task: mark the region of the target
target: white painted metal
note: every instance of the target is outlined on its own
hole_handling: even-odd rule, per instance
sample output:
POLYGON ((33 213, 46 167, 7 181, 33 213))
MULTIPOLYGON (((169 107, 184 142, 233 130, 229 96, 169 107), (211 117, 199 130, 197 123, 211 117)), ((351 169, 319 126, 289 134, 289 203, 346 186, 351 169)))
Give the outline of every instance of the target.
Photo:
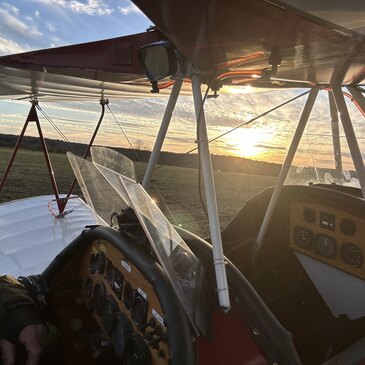
POLYGON ((348 144, 355 168, 359 181, 363 196, 365 198, 365 168, 363 160, 356 136, 353 127, 351 120, 344 98, 341 87, 334 87, 332 91, 336 102, 337 108, 339 112, 346 138, 348 144))
POLYGON ((200 158, 201 162, 204 180, 204 186, 206 195, 207 207, 213 252, 214 265, 216 276, 219 304, 222 308, 226 310, 230 309, 230 302, 223 249, 218 213, 211 159, 209 148, 208 138, 201 92, 201 83, 197 75, 192 75, 192 85, 196 118, 198 123, 199 133, 200 158))
POLYGON ((145 190, 149 186, 153 173, 154 169, 159 157, 161 150, 172 116, 183 82, 183 80, 176 80, 170 95, 161 124, 157 138, 150 158, 146 170, 142 184, 142 185, 145 190))
POLYGON ((76 237, 80 234, 86 225, 92 224, 96 224, 96 220, 95 213, 79 198, 70 199, 67 205, 67 210, 71 210, 80 205, 77 209, 64 217, 60 219, 55 218, 48 209, 48 204, 55 196, 49 195, 18 200, 0 204, 0 274, 10 274, 15 276, 41 273, 58 253, 76 237))
POLYGON ((365 307, 363 304, 365 301, 365 281, 362 280, 326 264, 302 254, 295 252, 302 265, 331 311, 334 316, 338 317, 342 314, 347 315, 351 320, 365 316, 365 307))
POLYGON ((312 88, 307 100, 297 127, 295 132, 286 158, 281 169, 277 182, 270 201, 261 226, 256 242, 256 252, 261 247, 270 222, 275 208, 277 204, 281 191, 290 168, 292 162, 296 152, 303 133, 310 115, 319 90, 318 88, 312 88))
POLYGON ((332 93, 328 92, 329 103, 331 119, 332 138, 334 155, 336 172, 336 179, 339 181, 344 181, 342 162, 341 146, 340 142, 339 129, 339 122, 338 113, 335 101, 332 93))

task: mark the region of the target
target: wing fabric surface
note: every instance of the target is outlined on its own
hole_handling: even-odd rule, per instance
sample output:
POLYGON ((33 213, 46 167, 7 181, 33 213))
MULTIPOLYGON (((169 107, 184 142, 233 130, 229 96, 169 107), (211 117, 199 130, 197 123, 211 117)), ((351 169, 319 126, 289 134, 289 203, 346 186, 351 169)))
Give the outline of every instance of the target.
POLYGON ((85 98, 90 99, 103 97, 108 98, 117 98, 126 97, 130 98, 151 96, 151 88, 150 83, 145 76, 142 66, 138 58, 138 50, 141 46, 158 41, 163 37, 158 31, 154 31, 134 35, 83 44, 61 47, 0 57, 0 97, 17 99, 35 97, 45 99, 76 99, 85 98))
MULTIPOLYGON (((256 71, 262 77, 250 80, 250 85, 273 88, 290 87, 308 87, 318 83, 326 85, 347 84, 363 84, 365 76, 365 15, 365 2, 356 0, 330 2, 326 0, 321 1, 287 0, 282 1, 252 0, 191 0, 179 1, 157 0, 153 2, 146 0, 133 1, 156 25, 159 30, 101 41, 0 57, 0 98, 11 98, 18 99, 35 97, 47 100, 73 99, 130 98, 151 96, 151 86, 146 78, 138 57, 138 49, 142 46, 167 38, 194 65, 194 71, 200 75, 203 82, 208 83, 212 74, 232 72, 245 72, 256 71)), ((171 89, 163 89, 160 94, 167 95, 171 89)), ((240 79, 235 83, 240 86, 240 79)))
MULTIPOLYGON (((198 72, 207 74, 215 72, 219 65, 252 55, 259 56, 242 67, 231 67, 232 70, 246 69, 255 70, 269 69, 273 68, 274 72, 265 76, 274 76, 281 79, 282 84, 277 83, 277 87, 283 86, 286 80, 317 83, 336 83, 351 82, 356 78, 356 84, 364 79, 365 55, 365 39, 364 35, 336 24, 331 23, 312 14, 321 15, 319 11, 309 14, 280 1, 250 0, 213 0, 208 2, 204 0, 191 0, 176 2, 165 0, 132 0, 136 5, 152 20, 160 31, 191 61, 198 72)), ((310 11, 310 5, 318 9, 318 3, 326 3, 328 9, 336 8, 335 3, 348 8, 347 12, 338 12, 337 16, 343 15, 349 17, 354 13, 365 13, 365 1, 321 1, 287 0, 286 2, 310 11), (356 10, 351 13, 351 5, 356 10)), ((259 87, 262 80, 256 82, 259 87)))

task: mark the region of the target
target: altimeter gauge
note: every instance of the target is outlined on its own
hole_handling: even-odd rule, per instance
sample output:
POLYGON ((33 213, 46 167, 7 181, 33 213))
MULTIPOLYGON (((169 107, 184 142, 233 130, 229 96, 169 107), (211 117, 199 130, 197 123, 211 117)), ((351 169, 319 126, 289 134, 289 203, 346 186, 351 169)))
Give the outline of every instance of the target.
POLYGON ((361 266, 363 262, 363 253, 361 248, 357 245, 353 243, 349 242, 346 242, 341 245, 340 250, 340 256, 343 262, 350 266, 350 267, 355 268, 361 267, 361 266))
POLYGON ((336 241, 333 237, 323 234, 317 234, 315 237, 314 245, 314 249, 317 254, 326 258, 331 259, 336 257, 336 241))

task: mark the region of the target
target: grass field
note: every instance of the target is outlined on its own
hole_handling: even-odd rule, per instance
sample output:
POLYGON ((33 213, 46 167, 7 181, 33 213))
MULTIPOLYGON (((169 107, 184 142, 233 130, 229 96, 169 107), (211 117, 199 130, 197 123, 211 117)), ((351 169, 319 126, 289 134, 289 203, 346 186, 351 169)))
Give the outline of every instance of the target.
MULTIPOLYGON (((155 171, 153 178, 156 186, 151 188, 150 192, 162 210, 174 224, 178 224, 187 229, 199 235, 204 236, 208 235, 208 224, 199 199, 198 188, 198 174, 196 169, 167 166, 155 171)), ((45 162, 41 152, 19 150, 12 170, 0 195, 0 202, 8 201, 38 195, 52 194, 52 187, 50 183, 45 162)), ((215 172, 215 179, 221 224, 222 228, 230 221, 247 199, 265 188, 274 185, 276 178, 272 177, 241 174, 215 172)), ((73 179, 72 170, 65 155, 57 154, 51 154, 51 158, 60 193, 66 193, 73 179)), ((11 149, 3 148, 0 151, 0 177, 3 174, 12 151, 11 149)), ((136 163, 136 170, 138 177, 143 174, 145 164, 136 163)), ((75 192, 80 194, 80 190, 75 192)))

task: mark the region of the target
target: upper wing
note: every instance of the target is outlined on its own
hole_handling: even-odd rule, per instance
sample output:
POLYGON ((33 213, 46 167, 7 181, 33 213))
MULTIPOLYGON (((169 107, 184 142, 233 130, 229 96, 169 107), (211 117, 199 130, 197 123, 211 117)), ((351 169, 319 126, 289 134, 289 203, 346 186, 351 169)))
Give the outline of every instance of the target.
POLYGON ((139 34, 95 42, 36 51, 0 57, 0 97, 10 97, 18 99, 33 97, 49 99, 75 98, 128 97, 151 96, 151 88, 138 58, 138 49, 142 46, 159 40, 163 37, 159 32, 153 31, 139 34))
MULTIPOLYGON (((230 71, 257 71, 261 78, 249 79, 251 84, 270 88, 304 86, 320 83, 325 84, 361 84, 365 77, 365 30, 365 2, 356 0, 342 0, 334 2, 327 0, 287 0, 283 2, 275 0, 186 0, 182 1, 156 0, 133 0, 160 30, 102 41, 0 57, 0 97, 19 99, 33 97, 46 99, 79 98, 98 98, 151 96, 151 89, 138 58, 138 50, 141 46, 168 38, 191 62, 204 81, 210 80, 208 75, 230 71)), ((161 90, 162 94, 169 92, 161 90)))
MULTIPOLYGON (((148 0, 132 0, 136 5, 152 20, 160 31, 192 62, 196 69, 203 73, 212 73, 217 69, 217 65, 249 56, 255 54, 255 58, 241 66, 230 69, 269 69, 278 67, 277 72, 269 75, 279 79, 297 81, 299 85, 309 83, 341 83, 348 82, 361 83, 365 75, 365 36, 358 32, 365 30, 365 2, 356 0, 286 0, 282 1, 272 0, 187 0, 181 1, 157 0, 152 2, 148 0), (357 22, 350 22, 355 17, 357 22), (317 16, 322 14, 325 19, 317 16), (328 20, 336 22, 331 24, 328 20), (299 7, 294 8, 290 4, 299 7)), ((286 82, 286 86, 293 83, 286 82)))

